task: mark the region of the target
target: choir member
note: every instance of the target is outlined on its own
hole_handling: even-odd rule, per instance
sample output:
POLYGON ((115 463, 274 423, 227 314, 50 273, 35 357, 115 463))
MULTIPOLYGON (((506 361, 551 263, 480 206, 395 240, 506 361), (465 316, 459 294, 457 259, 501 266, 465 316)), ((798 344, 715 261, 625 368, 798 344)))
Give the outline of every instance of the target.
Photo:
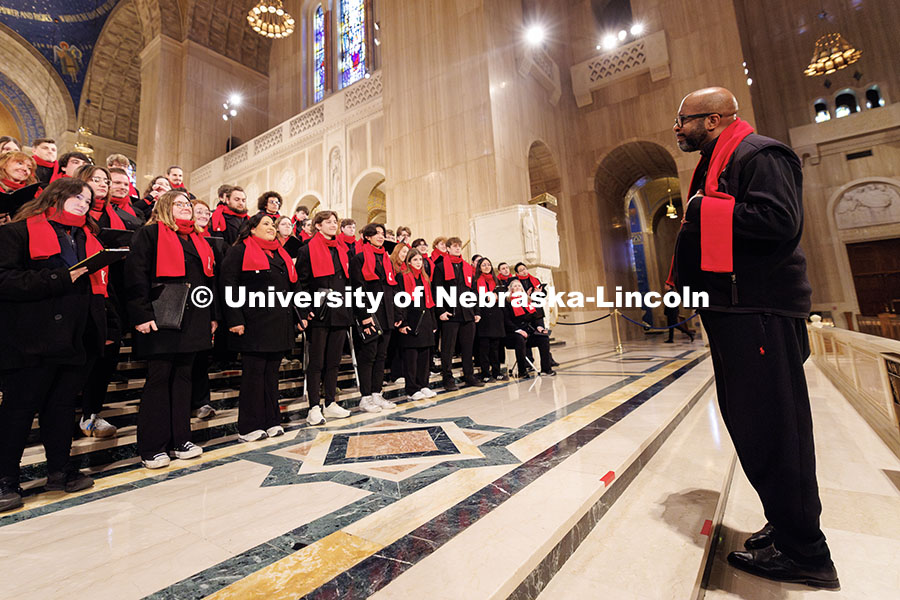
POLYGON ((537 278, 530 274, 525 264, 520 262, 515 265, 516 277, 522 285, 525 292, 530 295, 536 291, 543 291, 543 285, 537 278))
POLYGON ((390 229, 386 229, 384 235, 386 241, 396 242, 396 237, 394 231, 390 229))
MULTIPOLYGON (((36 182, 35 175, 36 163, 32 157, 20 151, 13 151, 0 156, 0 193, 10 194, 36 182)), ((0 214, 0 225, 9 222, 13 215, 0 214)), ((28 193, 26 189, 23 194, 28 193)))
POLYGON ((520 279, 512 279, 509 285, 510 296, 504 309, 504 323, 506 334, 506 345, 515 351, 520 378, 529 378, 526 357, 526 347, 537 347, 541 358, 541 374, 548 376, 557 375, 552 369, 549 346, 549 332, 544 326, 544 315, 542 309, 532 307, 520 279))
POLYGON ((498 281, 504 290, 507 288, 509 282, 513 277, 509 264, 505 262, 500 262, 497 267, 497 277, 498 281))
POLYGON ((0 228, 0 336, 3 340, 3 360, 0 364, 0 388, 3 396, 0 412, 4 433, 0 438, 0 511, 22 507, 19 485, 19 466, 36 411, 40 416, 41 434, 49 473, 45 489, 74 492, 93 486, 92 479, 76 470, 70 462, 70 455, 76 395, 84 383, 86 367, 100 352, 107 336, 107 322, 104 307, 106 288, 105 269, 89 275, 85 267, 69 271, 70 267, 103 248, 96 237, 98 227, 88 215, 93 191, 79 179, 65 179, 50 184, 40 197, 23 206, 13 223, 0 228))
POLYGON ((41 138, 33 140, 32 145, 33 158, 37 166, 34 175, 41 184, 44 189, 49 183, 59 172, 59 166, 57 160, 57 146, 55 140, 47 138, 41 138))
POLYGON ((94 193, 94 200, 89 214, 93 218, 98 221, 102 216, 104 212, 108 201, 110 178, 109 172, 105 167, 89 164, 81 167, 76 174, 76 177, 87 183, 92 189, 94 193))
POLYGON ((313 236, 315 232, 313 219, 307 219, 300 223, 299 239, 305 244, 309 242, 313 236))
POLYGON ((133 236, 126 278, 129 316, 137 333, 133 338, 135 356, 147 358, 147 377, 140 404, 137 438, 139 453, 146 468, 161 468, 170 464, 166 449, 171 449, 176 459, 190 459, 201 455, 203 450, 191 442, 190 416, 191 374, 195 353, 210 349, 217 324, 214 307, 210 305, 201 308, 190 301, 180 304, 181 296, 200 286, 215 290, 214 254, 206 240, 200 235, 192 218, 192 206, 186 192, 173 190, 160 196, 151 220, 133 236), (159 327, 157 309, 169 323, 168 327, 159 327))
POLYGON ((278 192, 272 191, 266 191, 257 200, 257 207, 259 212, 262 212, 270 216, 273 221, 280 216, 280 209, 283 203, 283 198, 278 192))
POLYGON ((196 197, 185 189, 184 182, 184 177, 182 167, 173 165, 168 168, 166 172, 166 176, 170 184, 172 190, 181 191, 186 193, 191 201, 196 197))
POLYGON ((360 231, 364 242, 362 252, 354 256, 350 263, 350 274, 353 287, 374 294, 383 294, 382 300, 373 314, 364 306, 355 306, 354 311, 357 327, 354 327, 354 342, 361 397, 360 408, 367 412, 379 412, 383 409, 395 408, 395 404, 384 399, 382 393, 388 345, 396 322, 394 312, 394 290, 397 282, 390 256, 384 249, 385 231, 383 224, 369 223, 360 231), (382 332, 376 339, 363 340, 361 331, 374 332, 378 326, 382 332))
MULTIPOLYGON (((293 307, 234 307, 224 306, 223 311, 230 348, 241 353, 242 363, 238 421, 239 441, 251 442, 284 434, 279 407, 278 376, 282 357, 293 347, 295 336, 293 307)), ((220 274, 220 291, 223 295, 226 286, 243 287, 247 294, 293 291, 298 278, 294 262, 276 238, 276 229, 272 219, 265 211, 260 211, 246 221, 235 245, 226 255, 220 274)))
POLYGON ((203 237, 210 237, 209 226, 212 213, 208 204, 202 199, 194 199, 192 202, 193 212, 193 216, 198 229, 203 237))
POLYGON ((296 237, 300 238, 303 223, 308 220, 310 211, 308 207, 304 205, 301 205, 296 208, 292 217, 292 222, 294 226, 294 233, 296 237))
POLYGON ((407 245, 398 243, 394 248, 390 255, 395 274, 398 279, 408 268, 406 260, 410 251, 410 247, 407 245))
POLYGON ((4 154, 8 152, 17 152, 21 151, 21 145, 17 139, 13 137, 9 136, 0 136, 0 155, 4 154))
MULTIPOLYGON (((211 400, 209 374, 212 351, 204 350, 196 353, 192 370, 191 410, 200 420, 209 420, 218 413, 211 405, 211 400)), ((210 237, 208 227, 212 212, 205 200, 196 198, 192 200, 193 210, 193 217, 197 228, 203 237, 210 237)), ((216 244, 210 243, 214 256, 215 264, 222 264, 223 257, 216 244)), ((217 337, 214 333, 214 347, 217 337)), ((227 346, 227 342, 219 346, 227 346)))
POLYGON ((348 255, 351 259, 356 253, 361 252, 363 242, 356 239, 356 223, 354 219, 346 218, 341 221, 340 228, 340 232, 338 236, 339 241, 343 243, 347 249, 348 255))
MULTIPOLYGON (((351 308, 344 306, 334 307, 318 307, 308 314, 308 327, 305 319, 300 326, 305 329, 308 348, 305 389, 310 406, 307 421, 310 425, 324 424, 325 418, 345 418, 351 414, 336 402, 337 378, 344 342, 352 322, 351 308), (319 397, 320 383, 323 383, 326 406, 323 412, 319 397)), ((336 238, 339 226, 338 214, 333 211, 321 211, 312 219, 317 232, 308 244, 301 247, 296 262, 299 290, 313 294, 317 291, 333 290, 342 292, 349 284, 349 261, 346 249, 336 238)))
POLYGON ((164 193, 171 190, 171 185, 166 177, 162 175, 158 175, 152 179, 144 193, 143 198, 138 202, 136 206, 143 214, 145 219, 149 220, 156 201, 159 196, 164 193))
MULTIPOLYGON (((110 154, 106 159, 106 163, 107 169, 118 168, 124 170, 127 176, 129 169, 133 168, 130 159, 125 155, 118 153, 110 154)), ((129 189, 128 196, 133 204, 135 204, 141 199, 138 191, 132 184, 129 175, 129 189)))
MULTIPOLYGON (((402 356, 399 343, 399 336, 393 333, 388 345, 386 361, 388 372, 385 379, 389 382, 394 382, 404 376, 404 370, 402 356)), ((411 249, 407 244, 397 243, 390 255, 393 268, 398 285, 402 284, 403 274, 407 272, 408 268, 406 260, 411 249)))
POLYGON ((457 237, 451 237, 446 241, 447 254, 439 256, 434 263, 433 282, 435 289, 442 287, 448 290, 456 299, 456 307, 440 307, 435 310, 439 316, 441 336, 441 363, 442 385, 448 390, 458 389, 452 374, 452 360, 457 341, 459 341, 465 383, 470 386, 483 387, 484 383, 477 379, 474 373, 473 348, 476 326, 480 319, 478 305, 472 308, 464 307, 459 301, 461 294, 467 291, 475 291, 474 268, 462 258, 462 240, 457 237))
POLYGON ((423 254, 414 249, 410 251, 406 259, 407 269, 402 276, 403 290, 414 298, 417 289, 419 294, 418 306, 412 304, 404 308, 397 307, 398 331, 398 343, 402 353, 405 372, 405 392, 414 401, 433 397, 437 394, 428 387, 430 354, 435 342, 434 333, 437 326, 434 315, 434 303, 431 292, 431 282, 423 267, 425 263, 423 254))
MULTIPOLYGON (((134 231, 141 227, 146 220, 142 212, 134 207, 131 201, 130 190, 131 183, 127 172, 120 168, 114 168, 108 170, 109 176, 109 198, 98 221, 101 228, 134 231)), ((100 173, 95 171, 95 176, 100 173)))
POLYGON ((293 235, 293 228, 290 217, 284 216, 280 216, 274 219, 274 223, 276 228, 276 238, 292 258, 296 259, 301 244, 297 243, 299 241, 293 235))
POLYGON ((399 245, 401 243, 404 244, 409 245, 411 240, 411 229, 407 226, 401 226, 397 228, 396 235, 396 241, 399 245))
POLYGON ((433 240, 432 245, 433 250, 428 258, 431 268, 431 277, 434 278, 434 267, 435 263, 439 257, 447 255, 447 237, 439 236, 433 240))
POLYGON ((487 258, 481 258, 476 264, 475 270, 478 275, 476 285, 479 293, 483 292, 491 294, 497 303, 491 307, 480 307, 481 319, 477 325, 479 361, 481 371, 482 381, 486 382, 490 381, 492 377, 498 381, 504 381, 509 378, 502 373, 500 365, 500 348, 505 335, 503 308, 499 306, 499 294, 501 287, 494 273, 491 261, 487 258))
POLYGON ((220 204, 213 213, 211 221, 213 234, 222 237, 229 246, 234 244, 244 222, 248 217, 246 205, 246 195, 242 187, 232 185, 225 204, 220 204))
POLYGON ((90 163, 89 157, 83 153, 79 152, 70 152, 62 155, 58 160, 59 169, 57 174, 51 179, 53 180, 64 177, 75 177, 77 172, 83 166, 90 163))

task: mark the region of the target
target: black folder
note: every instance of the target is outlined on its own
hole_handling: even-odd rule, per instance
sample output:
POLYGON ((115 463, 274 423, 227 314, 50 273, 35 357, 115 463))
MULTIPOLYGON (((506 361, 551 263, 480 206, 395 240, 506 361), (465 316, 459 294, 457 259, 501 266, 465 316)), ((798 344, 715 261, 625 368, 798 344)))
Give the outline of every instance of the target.
POLYGON ((93 273, 120 260, 124 260, 129 252, 128 248, 112 248, 102 250, 88 257, 68 269, 72 271, 83 267, 87 267, 89 273, 93 273))
POLYGON ((108 228, 102 228, 98 236, 100 240, 106 248, 129 248, 134 231, 108 228))
POLYGON ((209 236, 205 238, 212 248, 217 252, 219 256, 224 256, 227 252, 229 246, 224 238, 216 236, 209 236))
POLYGON ((410 328, 410 335, 418 335, 420 326, 423 320, 426 309, 418 308, 410 308, 407 312, 405 323, 402 325, 410 328))
MULTIPOLYGON (((372 314, 371 317, 373 321, 373 325, 363 325, 359 319, 354 320, 357 331, 357 333, 362 343, 367 344, 379 338, 383 332, 382 328, 375 314, 372 314), (367 327, 370 333, 364 332, 367 327)), ((367 317, 362 320, 368 319, 370 317, 367 317)))
POLYGON ((26 203, 35 198, 37 192, 41 185, 39 181, 38 182, 25 186, 18 190, 8 193, 0 193, 0 214, 8 214, 12 216, 26 203))
POLYGON ((293 236, 289 236, 283 245, 283 247, 290 257, 297 259, 296 258, 302 245, 303 245, 299 239, 293 236))
POLYGON ((189 283, 159 284, 151 289, 151 302, 154 313, 154 319, 159 329, 168 329, 181 330, 183 317, 191 285, 189 283))

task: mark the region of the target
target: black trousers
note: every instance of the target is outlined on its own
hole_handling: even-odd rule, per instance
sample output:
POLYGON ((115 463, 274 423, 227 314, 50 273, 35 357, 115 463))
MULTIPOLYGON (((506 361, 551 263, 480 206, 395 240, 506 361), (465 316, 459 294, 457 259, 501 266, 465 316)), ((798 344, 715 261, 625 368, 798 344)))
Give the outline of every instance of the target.
POLYGON ((392 335, 392 331, 387 330, 376 340, 365 343, 354 333, 354 349, 356 354, 360 393, 363 397, 382 391, 387 351, 392 335))
POLYGON ((452 378, 452 359, 458 338, 459 341, 463 372, 465 379, 474 379, 473 347, 476 330, 476 325, 474 321, 463 322, 453 321, 439 321, 441 333, 441 374, 444 379, 452 378))
POLYGON ((209 374, 211 351, 207 350, 196 353, 192 366, 191 381, 191 409, 195 410, 209 404, 211 400, 210 389, 209 374))
MULTIPOLYGON (((674 328, 668 330, 668 340, 673 341, 675 329, 678 329, 687 335, 692 336, 693 332, 687 328, 686 324, 682 324, 674 328)), ((679 314, 677 312, 666 312, 667 327, 671 327, 675 325, 679 322, 679 314)))
POLYGON ((428 387, 430 371, 430 363, 431 347, 424 347, 420 348, 406 348, 402 349, 405 373, 405 391, 409 396, 424 388, 428 387))
POLYGON ((777 549, 798 561, 811 564, 825 562, 830 556, 819 522, 821 507, 817 486, 812 418, 803 364, 809 354, 808 334, 803 319, 761 314, 737 314, 703 311, 701 315, 710 346, 721 413, 734 445, 743 470, 759 496, 768 522, 775 527, 774 543, 777 549))
POLYGON ((97 414, 102 411, 108 388, 110 382, 119 362, 120 344, 111 344, 104 347, 104 354, 96 359, 89 373, 82 392, 82 410, 84 417, 88 417, 92 414, 97 414))
POLYGON ((506 336, 506 346, 511 348, 515 351, 518 368, 519 373, 524 373, 529 365, 526 361, 526 355, 531 354, 526 352, 526 348, 537 347, 540 355, 540 368, 542 372, 547 372, 552 371, 549 347, 549 336, 530 335, 526 338, 517 333, 513 333, 506 336))
POLYGON ((486 377, 490 376, 497 377, 501 376, 500 359, 500 352, 501 338, 491 338, 479 337, 479 360, 482 376, 486 377))
POLYGON ((0 423, 3 427, 3 433, 0 437, 0 478, 11 478, 18 482, 20 464, 35 414, 39 415, 41 438, 47 459, 47 473, 64 471, 69 463, 72 440, 72 424, 75 416, 76 394, 84 384, 90 364, 78 366, 49 365, 4 371, 0 375, 0 388, 4 394, 0 406, 0 423))
POLYGON ((319 394, 320 386, 324 381, 324 389, 326 404, 334 402, 336 397, 337 379, 344 343, 347 338, 347 328, 309 327, 306 330, 306 342, 309 346, 308 353, 308 363, 306 367, 306 392, 310 408, 320 403, 319 394))
POLYGON ((180 353, 171 355, 152 357, 147 361, 147 377, 140 403, 137 427, 137 442, 140 455, 143 459, 150 459, 155 455, 181 445, 191 440, 190 415, 191 389, 191 373, 196 353, 180 353))
POLYGON ((242 373, 239 402, 238 430, 243 435, 258 430, 264 430, 281 424, 279 406, 278 375, 283 353, 256 353, 242 352, 242 373))

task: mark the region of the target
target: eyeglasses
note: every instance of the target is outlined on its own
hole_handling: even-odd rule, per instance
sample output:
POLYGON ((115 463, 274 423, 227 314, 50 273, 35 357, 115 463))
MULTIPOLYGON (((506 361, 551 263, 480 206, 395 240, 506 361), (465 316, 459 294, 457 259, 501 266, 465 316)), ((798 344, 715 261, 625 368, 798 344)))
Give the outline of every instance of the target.
POLYGON ((279 200, 270 198, 269 200, 268 198, 268 203, 273 204, 280 207, 282 203, 279 200))
POLYGON ((91 177, 90 180, 91 182, 99 184, 109 185, 110 181, 110 180, 106 178, 96 177, 91 177))
POLYGON ((674 124, 681 129, 684 125, 684 123, 694 119, 703 117, 704 118, 713 115, 724 116, 720 113, 714 112, 707 113, 700 113, 688 115, 677 115, 674 124))
POLYGON ((185 208, 191 208, 192 206, 190 202, 181 201, 177 201, 172 203, 173 208, 174 207, 185 208))

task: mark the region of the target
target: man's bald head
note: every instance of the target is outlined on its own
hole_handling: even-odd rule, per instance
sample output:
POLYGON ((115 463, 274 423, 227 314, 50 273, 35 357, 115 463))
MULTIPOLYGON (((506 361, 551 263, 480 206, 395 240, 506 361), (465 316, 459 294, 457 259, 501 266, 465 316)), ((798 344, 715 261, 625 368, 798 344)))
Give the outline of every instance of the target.
POLYGON ((674 130, 679 148, 683 151, 690 152, 698 150, 707 142, 717 138, 724 130, 735 121, 738 108, 738 103, 733 93, 723 87, 710 87, 694 91, 686 96, 682 100, 674 130))

